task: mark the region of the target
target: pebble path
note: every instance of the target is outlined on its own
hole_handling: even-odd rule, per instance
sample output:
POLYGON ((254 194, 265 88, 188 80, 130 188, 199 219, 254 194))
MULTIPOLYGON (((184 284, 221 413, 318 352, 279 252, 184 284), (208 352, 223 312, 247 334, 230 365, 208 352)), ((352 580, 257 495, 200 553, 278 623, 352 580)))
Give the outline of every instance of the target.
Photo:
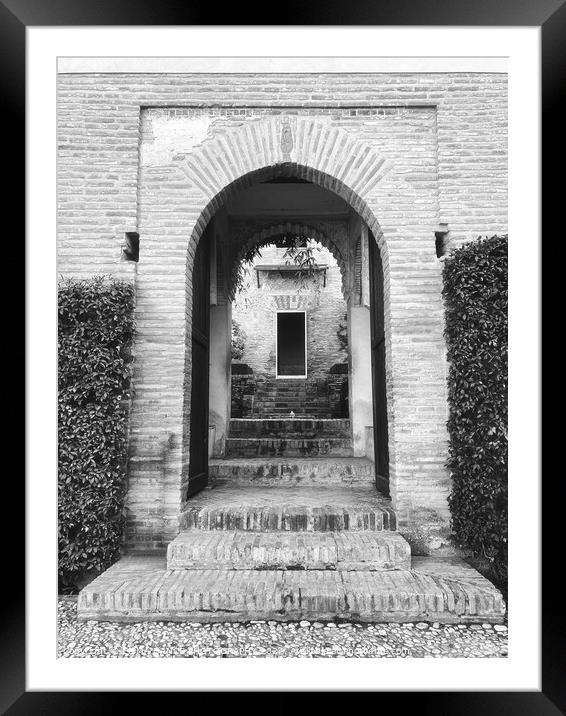
POLYGON ((78 623, 77 618, 76 597, 62 597, 58 604, 58 657, 110 658, 115 657, 217 657, 301 657, 305 658, 338 657, 469 657, 507 657, 507 626, 486 624, 468 625, 448 625, 419 623, 399 624, 372 624, 316 622, 282 623, 271 621, 203 624, 186 622, 145 622, 126 624, 91 621, 78 623))

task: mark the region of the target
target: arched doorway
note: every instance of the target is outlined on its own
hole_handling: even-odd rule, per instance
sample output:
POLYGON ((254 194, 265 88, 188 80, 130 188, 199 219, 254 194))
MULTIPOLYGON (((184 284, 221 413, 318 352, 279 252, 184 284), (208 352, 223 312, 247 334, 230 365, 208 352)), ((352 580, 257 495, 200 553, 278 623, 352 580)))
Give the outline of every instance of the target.
MULTIPOLYGON (((249 250, 289 231, 312 236, 330 249, 337 260, 341 289, 347 301, 348 316, 361 311, 365 317, 350 337, 355 344, 349 352, 350 420, 353 437, 352 457, 371 457, 375 467, 375 481, 380 492, 388 495, 389 477, 389 441, 387 410, 387 379, 385 359, 385 305, 382 261, 377 242, 365 223, 349 203, 329 190, 303 178, 289 166, 275 166, 239 180, 231 193, 217 207, 207 224, 196 250, 193 266, 190 333, 195 355, 187 355, 186 365, 191 367, 190 410, 184 411, 189 418, 185 427, 189 453, 187 457, 186 499, 204 486, 207 480, 202 469, 204 457, 217 448, 206 444, 209 421, 204 412, 203 388, 202 345, 192 336, 199 336, 202 319, 201 296, 194 294, 197 288, 209 296, 209 288, 201 276, 203 256, 213 255, 212 274, 215 294, 211 301, 228 306, 233 295, 235 268, 249 250), (300 216, 307 208, 312 215, 307 219, 300 216), (359 247, 361 242, 365 242, 361 257, 359 247), (201 251, 203 242, 209 248, 201 251), (196 430, 198 440, 192 437, 196 430)), ((211 408, 220 404, 215 420, 226 403, 226 391, 216 398, 223 371, 213 371, 216 376, 212 385, 211 408)), ((229 413, 219 419, 221 425, 215 434, 216 442, 222 438, 230 420, 229 413)), ((225 353, 225 348, 218 336, 210 357, 212 368, 217 353, 225 353)), ((216 308, 212 312, 221 313, 225 341, 228 322, 226 311, 216 308)), ((218 331, 213 317, 213 331, 218 331)), ((226 381, 231 378, 225 369, 226 381)))
MULTIPOLYGON (((447 449, 446 369, 440 267, 434 248, 434 232, 438 224, 437 184, 432 166, 426 182, 407 179, 403 155, 386 158, 379 144, 312 116, 267 115, 214 126, 205 140, 172 154, 142 153, 139 199, 140 262, 137 267, 137 341, 136 394, 133 401, 128 499, 128 541, 145 546, 164 546, 179 530, 179 513, 185 502, 190 471, 191 360, 193 265, 196 248, 210 220, 221 223, 224 208, 240 191, 260 183, 304 182, 340 199, 368 231, 364 246, 348 258, 352 269, 358 255, 369 255, 369 231, 379 247, 383 276, 383 315, 389 460, 389 486, 392 504, 403 524, 413 527, 448 524, 447 496, 451 480, 445 468, 447 449), (291 148, 284 153, 281 148, 282 126, 291 127, 291 148)), ((357 333, 370 334, 369 302, 354 307, 350 323, 357 333)), ((372 410, 371 377, 360 387, 359 396, 369 415, 372 410)), ((318 226, 318 218, 305 211, 300 220, 318 226)), ((359 437, 373 417, 351 429, 359 437)), ((210 306, 213 320, 224 310, 219 304, 210 306)), ((210 331, 210 354, 216 355, 215 333, 210 331)), ((281 223, 281 217, 263 216, 262 222, 281 223)), ((369 277, 364 276, 365 296, 369 296, 369 277)), ((255 233, 246 229, 246 240, 255 233)), ((364 368, 371 374, 371 360, 364 368)), ((219 376, 211 374, 211 384, 219 376)))

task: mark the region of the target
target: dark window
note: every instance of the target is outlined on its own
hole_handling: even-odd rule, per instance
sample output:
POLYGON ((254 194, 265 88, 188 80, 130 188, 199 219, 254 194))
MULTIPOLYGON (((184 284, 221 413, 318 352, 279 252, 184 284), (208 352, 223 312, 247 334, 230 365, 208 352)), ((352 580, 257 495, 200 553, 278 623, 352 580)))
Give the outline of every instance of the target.
POLYGON ((448 240, 449 232, 446 230, 443 230, 435 232, 435 244, 436 254, 437 258, 441 258, 447 253, 448 247, 448 240))
POLYGON ((122 260, 139 262, 139 234, 136 232, 125 232, 125 242, 122 248, 122 260))

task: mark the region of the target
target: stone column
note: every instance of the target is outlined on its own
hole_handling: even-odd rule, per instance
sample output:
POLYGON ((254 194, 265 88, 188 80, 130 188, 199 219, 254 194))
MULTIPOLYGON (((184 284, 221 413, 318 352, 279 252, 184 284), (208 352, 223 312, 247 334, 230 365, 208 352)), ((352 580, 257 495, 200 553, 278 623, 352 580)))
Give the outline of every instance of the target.
POLYGON ((370 312, 368 307, 353 305, 349 300, 348 307, 348 339, 350 348, 351 364, 349 387, 349 395, 350 415, 352 430, 354 456, 361 457, 366 456, 366 426, 373 426, 372 385, 371 361, 370 322, 370 312))
POLYGON ((209 426, 215 426, 214 443, 211 447, 213 456, 223 456, 230 417, 231 339, 232 311, 231 303, 221 305, 214 305, 210 307, 210 362, 209 385, 209 426))

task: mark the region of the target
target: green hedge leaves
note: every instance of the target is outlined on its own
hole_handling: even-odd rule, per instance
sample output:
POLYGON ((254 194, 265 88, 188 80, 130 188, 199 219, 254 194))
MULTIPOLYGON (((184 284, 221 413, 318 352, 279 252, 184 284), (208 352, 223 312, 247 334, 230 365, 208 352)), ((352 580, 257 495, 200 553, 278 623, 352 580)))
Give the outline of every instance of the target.
POLYGON ((86 576, 107 568, 118 556, 123 527, 131 372, 131 350, 134 328, 134 290, 131 284, 114 279, 96 277, 85 280, 64 280, 58 287, 58 436, 59 574, 61 587, 71 589, 86 576))
POLYGON ((452 488, 449 500, 456 542, 490 565, 492 574, 502 580, 506 579, 507 561, 507 367, 508 363, 507 338, 507 282, 508 272, 507 235, 479 239, 454 251, 446 260, 443 273, 444 283, 443 293, 446 312, 446 335, 449 366, 448 390, 450 411, 448 425, 450 441, 448 466, 452 476, 452 488))

